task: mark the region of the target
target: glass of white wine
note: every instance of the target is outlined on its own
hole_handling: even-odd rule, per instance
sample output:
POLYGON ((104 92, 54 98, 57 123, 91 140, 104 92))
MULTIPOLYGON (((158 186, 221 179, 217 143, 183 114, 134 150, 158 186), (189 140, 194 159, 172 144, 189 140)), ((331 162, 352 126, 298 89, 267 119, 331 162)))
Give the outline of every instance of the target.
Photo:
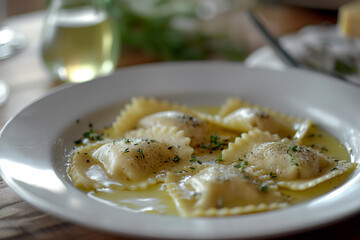
POLYGON ((106 5, 107 1, 101 0, 52 0, 49 7, 42 34, 42 56, 45 64, 56 78, 63 81, 76 83, 88 81, 100 76, 108 75, 115 69, 119 53, 120 40, 116 21, 107 9, 106 5))

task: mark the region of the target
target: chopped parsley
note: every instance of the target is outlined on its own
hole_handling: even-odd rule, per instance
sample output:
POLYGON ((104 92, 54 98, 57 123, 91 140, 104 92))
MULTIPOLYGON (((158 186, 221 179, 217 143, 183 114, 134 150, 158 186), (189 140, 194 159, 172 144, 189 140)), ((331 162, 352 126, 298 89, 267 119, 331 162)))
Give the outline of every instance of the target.
POLYGON ((82 138, 79 139, 74 141, 75 144, 78 145, 83 143, 87 141, 98 141, 103 140, 103 134, 99 134, 95 132, 94 131, 92 127, 94 126, 91 124, 89 124, 89 131, 88 131, 84 133, 83 134, 82 138))
POLYGON ((234 168, 236 168, 240 169, 241 172, 243 172, 245 167, 248 166, 248 161, 242 161, 241 159, 240 163, 239 163, 235 165, 234 164, 234 168))
POLYGON ((219 162, 217 163, 222 162, 223 162, 222 154, 220 154, 222 153, 218 154, 218 158, 214 161, 217 162, 219 162))
POLYGON ((208 145, 202 145, 201 148, 211 150, 219 150, 219 149, 223 150, 223 146, 226 146, 228 141, 228 139, 226 139, 222 141, 220 137, 216 135, 216 132, 215 134, 210 136, 210 140, 208 145))
POLYGON ((298 167, 299 165, 295 158, 295 155, 294 157, 293 152, 296 152, 298 147, 298 145, 293 145, 295 146, 290 146, 287 150, 287 154, 291 157, 291 161, 292 165, 294 165, 298 167))
POLYGON ((140 147, 136 152, 140 155, 141 159, 144 159, 145 157, 142 149, 140 147))
POLYGON ((261 185, 260 187, 260 191, 263 192, 267 192, 269 188, 267 185, 261 185))
POLYGON ((180 161, 180 157, 176 155, 173 159, 171 159, 173 162, 178 163, 180 161))
POLYGON ((272 172, 269 173, 270 178, 275 179, 277 178, 277 174, 272 172))
POLYGON ((192 156, 190 160, 191 163, 197 163, 201 165, 202 165, 202 162, 199 160, 198 160, 196 156, 192 156))
POLYGON ((243 164, 240 163, 235 165, 234 164, 234 168, 241 168, 243 164))

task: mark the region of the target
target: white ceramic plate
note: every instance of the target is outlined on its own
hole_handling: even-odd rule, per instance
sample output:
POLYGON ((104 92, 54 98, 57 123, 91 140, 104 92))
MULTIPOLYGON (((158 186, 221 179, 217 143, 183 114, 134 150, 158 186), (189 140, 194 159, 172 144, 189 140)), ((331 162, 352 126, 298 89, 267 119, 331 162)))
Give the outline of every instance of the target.
POLYGON ((299 117, 309 117, 340 140, 347 148, 352 149, 351 161, 360 162, 360 88, 356 88, 322 75, 295 70, 282 72, 262 69, 248 69, 237 63, 211 62, 188 62, 147 65, 122 69, 111 76, 56 91, 32 103, 10 120, 1 132, 0 145, 0 166, 2 175, 6 183, 24 199, 41 210, 76 223, 115 233, 160 238, 222 239, 233 238, 245 238, 281 235, 324 225, 350 215, 360 210, 360 176, 358 168, 346 184, 330 193, 305 203, 274 211, 233 217, 187 219, 178 217, 133 213, 88 197, 86 194, 73 187, 66 174, 64 154, 72 149, 73 143, 83 132, 88 130, 88 123, 93 123, 95 128, 102 128, 113 121, 123 103, 132 97, 141 95, 154 96, 192 105, 220 105, 227 97, 235 96, 299 117))
POLYGON ((7 101, 10 94, 10 89, 6 82, 0 80, 0 107, 4 105, 7 101))

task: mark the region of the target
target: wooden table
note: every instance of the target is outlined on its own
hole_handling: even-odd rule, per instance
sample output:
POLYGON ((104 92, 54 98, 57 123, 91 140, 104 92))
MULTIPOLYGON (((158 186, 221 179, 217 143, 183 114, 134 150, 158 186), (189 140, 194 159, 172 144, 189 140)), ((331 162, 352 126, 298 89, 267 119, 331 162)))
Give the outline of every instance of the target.
MULTIPOLYGON (((25 105, 44 94, 57 85, 42 64, 39 48, 40 33, 44 15, 42 11, 12 18, 7 21, 8 25, 23 32, 28 36, 29 44, 26 49, 15 56, 0 62, 0 79, 4 80, 11 86, 11 96, 6 105, 0 108, 0 128, 25 105)), ((8 187, 0 177, 0 239, 130 239, 124 236, 115 236, 76 225, 56 218, 36 209, 23 200, 8 187)), ((327 21, 334 22, 337 18, 333 12, 321 12, 278 5, 260 8, 259 10, 273 33, 278 36, 297 30, 306 25, 327 21)), ((324 228, 290 236, 293 239, 331 239, 335 238, 344 239, 360 239, 360 213, 350 219, 324 228)), ((245 32, 251 49, 255 49, 265 43, 250 25, 242 12, 226 16, 220 21, 230 21, 227 25, 230 29, 232 24, 237 27, 234 31, 245 32), (239 23, 244 29, 239 29, 239 23)), ((119 66, 136 64, 153 60, 140 54, 130 53, 125 50, 122 57, 119 66)))

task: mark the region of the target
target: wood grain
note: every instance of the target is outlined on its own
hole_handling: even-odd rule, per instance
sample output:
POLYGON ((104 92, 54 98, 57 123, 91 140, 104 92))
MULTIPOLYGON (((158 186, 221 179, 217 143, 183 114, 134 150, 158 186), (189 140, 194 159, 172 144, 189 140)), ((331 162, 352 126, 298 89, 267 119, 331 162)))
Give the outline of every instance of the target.
POLYGON ((64 221, 49 215, 31 206, 23 200, 6 185, 2 178, 0 178, 0 239, 55 239, 53 240, 62 239, 103 239, 107 240, 116 239, 130 239, 130 237, 121 237, 93 230, 70 223, 71 222, 64 221))

